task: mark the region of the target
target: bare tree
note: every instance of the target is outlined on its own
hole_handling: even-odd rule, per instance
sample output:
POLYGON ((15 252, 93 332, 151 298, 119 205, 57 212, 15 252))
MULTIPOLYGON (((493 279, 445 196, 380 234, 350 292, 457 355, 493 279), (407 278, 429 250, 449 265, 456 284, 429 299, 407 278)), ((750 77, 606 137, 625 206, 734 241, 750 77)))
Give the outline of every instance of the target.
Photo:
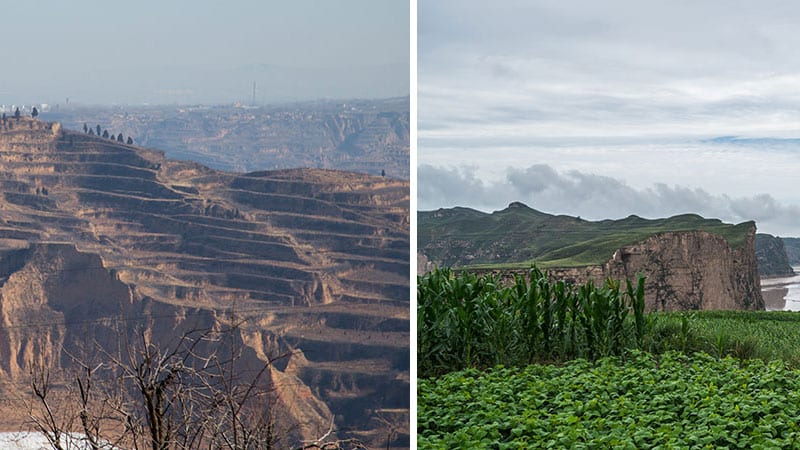
POLYGON ((31 411, 30 416, 36 429, 42 433, 55 450, 64 450, 64 443, 63 436, 67 431, 71 429, 73 424, 70 417, 58 414, 51 406, 53 399, 53 385, 51 384, 50 371, 44 367, 31 364, 31 386, 33 395, 37 401, 41 403, 41 411, 31 411))
MULTIPOLYGON (((92 354, 70 355, 74 372, 56 384, 44 367, 31 370, 32 400, 31 419, 35 429, 45 435, 54 450, 70 450, 64 442, 79 442, 81 447, 95 450, 117 448, 164 450, 206 448, 236 450, 262 450, 291 447, 288 441, 282 441, 289 431, 276 428, 276 391, 268 371, 276 360, 290 356, 288 351, 273 357, 253 368, 244 368, 242 362, 244 349, 238 331, 239 323, 220 330, 196 329, 185 332, 171 345, 153 343, 149 334, 142 331, 135 334, 134 343, 123 338, 115 351, 96 343, 89 346, 95 350, 92 354)), ((302 448, 365 448, 354 441, 335 441, 331 429, 320 439, 304 443, 302 448)))
POLYGON ((55 450, 91 449, 96 450, 117 448, 118 443, 106 440, 109 435, 105 425, 110 425, 113 430, 121 421, 114 408, 109 408, 114 398, 99 395, 103 392, 94 385, 98 382, 97 372, 102 369, 102 364, 92 367, 74 357, 76 366, 67 379, 52 380, 50 370, 38 364, 31 364, 31 388, 34 400, 29 415, 35 430, 41 433, 55 450))

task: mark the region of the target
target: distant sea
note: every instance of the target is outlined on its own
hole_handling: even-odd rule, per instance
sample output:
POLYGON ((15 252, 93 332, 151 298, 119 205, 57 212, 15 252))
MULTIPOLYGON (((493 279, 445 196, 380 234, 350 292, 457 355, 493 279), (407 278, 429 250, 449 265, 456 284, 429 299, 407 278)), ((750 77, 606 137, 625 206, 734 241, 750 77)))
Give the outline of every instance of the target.
POLYGON ((800 311, 800 267, 796 266, 794 268, 796 275, 788 277, 772 278, 761 279, 762 295, 764 299, 767 310, 777 310, 800 311))

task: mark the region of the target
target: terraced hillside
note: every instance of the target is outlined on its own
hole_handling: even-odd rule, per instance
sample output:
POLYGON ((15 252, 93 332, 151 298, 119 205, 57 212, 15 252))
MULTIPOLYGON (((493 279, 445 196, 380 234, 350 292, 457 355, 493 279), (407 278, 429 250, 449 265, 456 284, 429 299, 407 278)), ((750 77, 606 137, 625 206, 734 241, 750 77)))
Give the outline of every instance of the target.
POLYGON ((321 169, 272 171, 241 174, 219 172, 192 162, 167 160, 162 153, 62 129, 58 125, 24 118, 0 124, 0 257, 0 315, 6 323, 27 323, 33 315, 45 315, 65 327, 54 326, 47 336, 20 328, 16 335, 0 334, 0 355, 8 348, 6 373, 12 377, 25 373, 23 353, 47 347, 46 342, 68 342, 80 333, 70 328, 70 317, 94 320, 120 313, 148 318, 155 334, 165 334, 197 316, 212 325, 233 312, 249 320, 240 340, 261 358, 289 349, 295 352, 289 361, 272 371, 273 380, 284 387, 283 401, 296 404, 287 414, 300 426, 302 438, 322 434, 334 416, 340 436, 353 436, 382 447, 393 432, 393 445, 408 445, 409 303, 408 182, 387 178, 321 169))

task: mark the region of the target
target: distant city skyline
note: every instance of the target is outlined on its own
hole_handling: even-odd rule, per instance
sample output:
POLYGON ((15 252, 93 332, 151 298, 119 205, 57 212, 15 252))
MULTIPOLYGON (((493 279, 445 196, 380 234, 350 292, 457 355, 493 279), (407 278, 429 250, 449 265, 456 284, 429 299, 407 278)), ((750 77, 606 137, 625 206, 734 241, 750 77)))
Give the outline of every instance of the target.
POLYGON ((0 104, 61 104, 103 105, 120 104, 187 104, 252 103, 254 81, 256 85, 256 104, 331 98, 383 98, 409 95, 409 2, 397 0, 376 3, 368 0, 267 2, 244 0, 234 2, 186 1, 157 2, 152 0, 129 3, 111 3, 98 0, 67 2, 47 0, 39 2, 8 2, 2 6, 2 27, 4 36, 14 36, 13 45, 6 45, 3 52, 4 69, 0 74, 0 104))
POLYGON ((800 39, 795 26, 800 17, 800 6, 790 1, 732 2, 717 0, 682 2, 510 0, 488 3, 472 0, 423 0, 419 7, 418 150, 419 210, 463 205, 485 211, 500 210, 514 200, 550 213, 577 215, 590 219, 621 218, 633 214, 652 218, 691 212, 732 222, 755 220, 761 232, 800 237, 800 139, 800 59, 797 52, 800 39))

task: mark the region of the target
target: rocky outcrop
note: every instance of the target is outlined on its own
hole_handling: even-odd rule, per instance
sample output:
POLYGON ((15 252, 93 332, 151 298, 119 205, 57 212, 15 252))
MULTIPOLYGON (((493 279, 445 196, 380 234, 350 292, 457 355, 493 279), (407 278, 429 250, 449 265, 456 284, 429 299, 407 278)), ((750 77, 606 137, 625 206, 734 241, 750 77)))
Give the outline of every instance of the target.
POLYGON ((794 275, 787 253, 784 242, 781 238, 766 234, 756 234, 755 246, 755 250, 758 263, 759 272, 762 277, 782 277, 794 275))
POLYGON ((733 249, 723 237, 703 231, 673 232, 655 235, 637 244, 621 247, 604 267, 604 275, 617 279, 635 279, 640 272, 646 276, 646 307, 650 310, 666 311, 685 310, 764 310, 764 304, 761 296, 760 281, 755 253, 755 226, 753 225, 741 247, 733 249))

